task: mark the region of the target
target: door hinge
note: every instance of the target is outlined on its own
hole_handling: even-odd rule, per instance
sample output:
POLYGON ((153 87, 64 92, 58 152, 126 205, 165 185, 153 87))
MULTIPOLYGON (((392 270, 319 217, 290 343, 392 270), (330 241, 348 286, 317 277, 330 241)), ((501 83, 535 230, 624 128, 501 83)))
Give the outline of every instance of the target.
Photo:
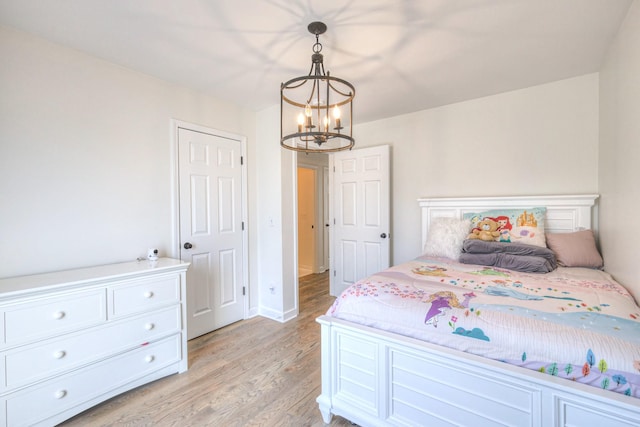
POLYGON ((336 277, 336 270, 334 270, 334 277, 336 277))
POLYGON ((245 226, 244 221, 241 222, 241 228, 243 232, 245 228, 245 226))
POLYGON ((245 296, 246 294, 246 289, 243 285, 242 291, 242 295, 245 296))
POLYGON ((241 156, 240 159, 240 164, 243 165, 243 156, 241 156))

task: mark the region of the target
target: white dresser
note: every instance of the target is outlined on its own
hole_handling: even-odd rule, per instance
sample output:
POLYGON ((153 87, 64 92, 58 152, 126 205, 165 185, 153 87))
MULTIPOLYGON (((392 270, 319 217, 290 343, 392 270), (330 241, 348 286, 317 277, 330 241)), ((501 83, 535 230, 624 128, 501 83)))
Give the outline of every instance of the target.
POLYGON ((120 393, 165 376, 187 370, 186 317, 186 273, 189 263, 162 257, 156 262, 145 261, 116 264, 0 280, 0 354, 3 367, 0 371, 0 426, 54 425, 120 393))

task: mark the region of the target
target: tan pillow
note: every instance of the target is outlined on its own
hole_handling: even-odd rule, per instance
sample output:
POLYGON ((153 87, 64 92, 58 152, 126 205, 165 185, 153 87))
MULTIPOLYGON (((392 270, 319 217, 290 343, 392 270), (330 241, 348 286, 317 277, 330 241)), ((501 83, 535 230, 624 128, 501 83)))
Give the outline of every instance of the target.
POLYGON ((555 254, 559 265, 566 267, 581 267, 602 269, 603 265, 603 260, 596 246, 594 236, 592 230, 583 230, 570 233, 560 233, 546 234, 546 241, 547 245, 555 254))

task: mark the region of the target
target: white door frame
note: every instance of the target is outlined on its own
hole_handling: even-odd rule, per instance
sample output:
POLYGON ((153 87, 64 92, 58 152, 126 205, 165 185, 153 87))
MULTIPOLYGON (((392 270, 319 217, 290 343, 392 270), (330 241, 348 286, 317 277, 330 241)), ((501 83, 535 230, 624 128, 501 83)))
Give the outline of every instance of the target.
MULTIPOLYGON (((168 255, 173 258, 179 259, 180 255, 180 209, 179 186, 178 131, 181 128, 214 135, 226 138, 240 141, 243 162, 247 161, 246 151, 247 137, 175 119, 171 119, 170 157, 171 169, 171 200, 172 208, 171 212, 172 234, 172 241, 171 248, 168 255)), ((244 313, 243 318, 247 319, 249 311, 249 294, 250 290, 248 280, 248 227, 247 204, 248 200, 247 193, 247 166, 242 169, 242 187, 241 191, 242 203, 242 220, 244 225, 242 257, 242 267, 244 283, 242 285, 246 291, 244 302, 244 313)))
POLYGON ((321 249, 322 253, 321 257, 322 261, 321 265, 322 271, 330 270, 330 244, 331 224, 330 214, 331 192, 329 184, 330 175, 329 174, 329 166, 322 166, 322 189, 321 193, 322 201, 321 223, 323 239, 323 246, 321 249))

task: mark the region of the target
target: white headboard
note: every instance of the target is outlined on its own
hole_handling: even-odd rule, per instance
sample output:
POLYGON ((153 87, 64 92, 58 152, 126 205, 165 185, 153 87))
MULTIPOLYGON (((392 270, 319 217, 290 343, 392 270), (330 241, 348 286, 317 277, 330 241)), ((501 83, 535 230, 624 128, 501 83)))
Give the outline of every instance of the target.
POLYGON ((421 208, 421 221, 422 227, 421 232, 422 244, 421 248, 424 248, 429 227, 433 218, 440 217, 449 217, 462 218, 464 213, 482 211, 501 208, 521 208, 546 207, 545 230, 549 232, 570 232, 582 229, 592 229, 597 236, 597 208, 596 203, 599 195, 595 194, 587 195, 560 195, 536 196, 480 197, 441 198, 418 198, 418 203, 421 208))

